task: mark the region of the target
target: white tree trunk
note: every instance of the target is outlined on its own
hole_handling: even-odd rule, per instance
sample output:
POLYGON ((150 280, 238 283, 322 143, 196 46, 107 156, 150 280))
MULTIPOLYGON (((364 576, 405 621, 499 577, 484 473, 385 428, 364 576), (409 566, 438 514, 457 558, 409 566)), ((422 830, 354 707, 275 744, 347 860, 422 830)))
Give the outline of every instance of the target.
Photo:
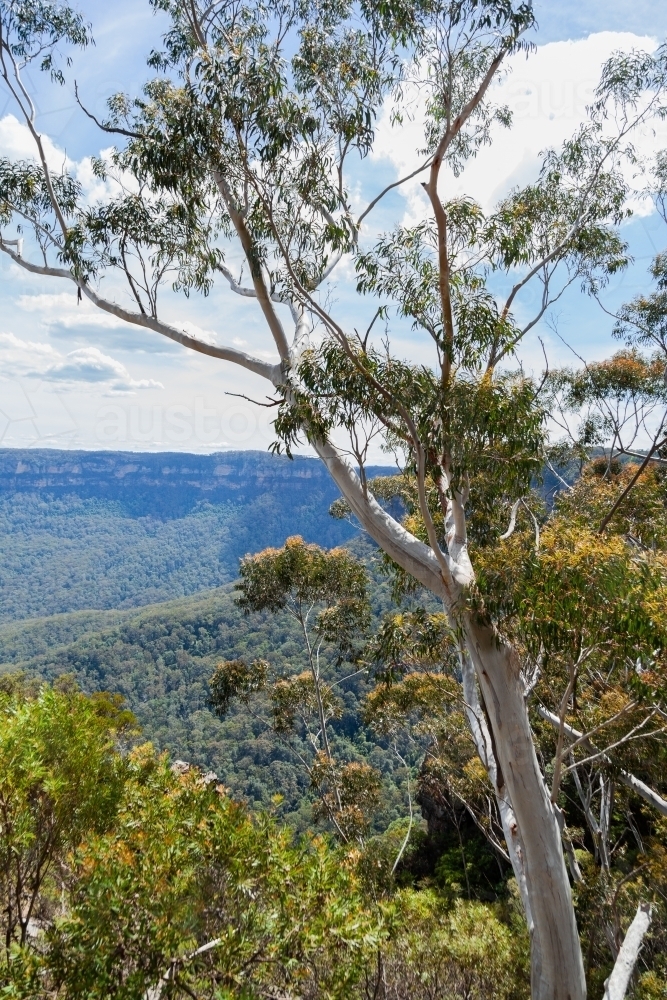
POLYGON ((478 754, 486 770, 494 791, 508 852, 519 890, 531 938, 533 934, 533 924, 531 908, 526 879, 525 856, 518 824, 505 783, 500 780, 501 776, 497 766, 491 738, 483 711, 480 704, 475 671, 467 651, 463 651, 460 657, 464 700, 467 719, 478 754))
POLYGON ((469 619, 465 621, 466 640, 490 720, 497 757, 517 821, 524 853, 526 885, 532 919, 531 962, 531 993, 533 1000, 584 1000, 587 991, 579 937, 557 818, 536 757, 524 695, 518 660, 514 652, 490 629, 469 619))
MULTIPOLYGON (((473 663, 490 721, 496 757, 515 817, 522 846, 529 917, 532 921, 531 948, 531 988, 533 1000, 586 1000, 585 974, 569 881, 556 816, 536 757, 518 660, 512 649, 501 641, 492 629, 466 618, 464 623, 466 647, 473 663)), ((391 558, 443 601, 448 610, 455 613, 453 602, 457 596, 445 585, 440 564, 433 551, 408 532, 370 496, 365 496, 358 478, 330 442, 315 443, 316 450, 365 530, 391 558)))
POLYGON ((650 925, 651 919, 651 910, 648 904, 640 904, 636 914, 628 930, 614 965, 611 975, 605 985, 604 1000, 624 1000, 639 954, 646 933, 650 925))

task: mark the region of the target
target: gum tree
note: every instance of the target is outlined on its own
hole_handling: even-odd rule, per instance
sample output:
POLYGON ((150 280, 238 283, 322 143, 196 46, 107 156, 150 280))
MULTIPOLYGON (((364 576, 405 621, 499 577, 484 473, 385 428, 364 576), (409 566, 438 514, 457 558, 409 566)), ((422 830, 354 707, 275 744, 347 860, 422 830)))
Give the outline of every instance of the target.
POLYGON ((66 5, 45 0, 7 0, 0 10, 0 76, 35 144, 35 159, 0 163, 2 249, 21 269, 73 283, 97 307, 187 347, 244 367, 275 387, 278 446, 306 439, 325 463, 357 520, 401 571, 440 598, 458 641, 465 702, 474 708, 469 720, 499 804, 504 833, 531 931, 533 995, 536 999, 585 996, 583 962, 555 809, 538 765, 516 649, 470 608, 466 597, 475 580, 467 535, 485 519, 477 514, 510 506, 527 492, 542 462, 545 418, 536 387, 513 367, 514 351, 551 305, 573 283, 595 292, 626 262, 626 250, 614 227, 623 219, 626 192, 619 160, 629 155, 632 129, 662 109, 667 53, 634 54, 610 62, 588 121, 560 151, 546 151, 534 183, 512 192, 487 216, 471 198, 450 199, 445 176, 462 171, 495 129, 512 124, 508 110, 493 103, 492 85, 511 56, 530 49, 531 5, 513 0, 151 0, 171 21, 161 47, 148 58, 153 75, 139 97, 110 96, 108 120, 99 124, 118 144, 110 159, 94 161, 98 175, 116 179, 116 194, 94 206, 86 203, 76 179, 65 168, 53 172, 23 75, 26 64, 38 63, 58 84, 57 51, 91 39, 83 19, 66 5), (241 295, 257 303, 278 358, 273 364, 234 349, 202 343, 165 321, 159 288, 241 295), (352 189, 374 185, 373 168, 366 166, 375 141, 375 120, 384 104, 399 124, 405 108, 419 103, 426 124, 413 174, 373 194, 361 207, 352 189), (418 515, 403 525, 377 501, 362 469, 370 435, 379 435, 417 482, 418 515), (424 219, 372 235, 373 213, 392 189, 418 176, 425 196, 424 219), (359 329, 369 311, 364 296, 377 299, 377 319, 361 334, 349 328, 328 294, 340 260, 352 261, 357 277, 359 329), (424 363, 403 360, 392 348, 392 332, 410 325, 424 363), (241 254, 241 274, 231 269, 232 253, 241 254))
POLYGON ((297 626, 307 667, 303 672, 272 674, 269 662, 258 660, 248 664, 241 660, 220 662, 210 680, 211 702, 217 714, 223 718, 235 698, 248 705, 253 695, 264 692, 269 696, 270 716, 262 720, 277 738, 285 742, 309 776, 311 788, 320 798, 314 811, 317 817, 328 819, 342 842, 362 841, 379 798, 381 776, 367 763, 338 761, 332 745, 332 722, 342 715, 342 703, 335 687, 365 670, 356 668, 361 649, 359 643, 370 622, 366 569, 343 547, 327 551, 294 535, 280 549, 270 548, 241 560, 237 603, 247 613, 285 611, 297 626), (347 662, 352 672, 332 683, 331 666, 347 662))
MULTIPOLYGON (((591 446, 603 447, 607 460, 606 477, 610 479, 613 462, 622 457, 640 460, 633 475, 600 525, 602 531, 610 521, 618 506, 622 505, 647 467, 667 467, 667 251, 661 251, 653 258, 649 271, 654 284, 652 290, 642 293, 613 313, 598 299, 604 311, 615 320, 613 336, 625 342, 625 348, 603 362, 588 364, 577 370, 566 369, 552 373, 548 379, 553 393, 550 413, 565 435, 563 441, 553 449, 554 458, 589 457, 591 446)), ((657 213, 667 224, 667 150, 660 150, 648 164, 648 181, 645 194, 653 200, 657 213)))

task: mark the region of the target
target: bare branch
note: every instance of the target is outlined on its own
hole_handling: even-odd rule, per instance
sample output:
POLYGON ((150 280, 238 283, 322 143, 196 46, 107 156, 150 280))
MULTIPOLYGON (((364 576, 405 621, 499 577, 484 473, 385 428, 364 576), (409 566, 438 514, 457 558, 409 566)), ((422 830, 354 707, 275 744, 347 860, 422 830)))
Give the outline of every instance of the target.
MULTIPOLYGON (((643 453, 623 448, 620 448, 620 454, 621 454, 640 459, 645 459, 646 455, 643 453)), ((667 465, 667 458, 663 458, 654 454, 650 457, 652 462, 662 465, 667 465)))
POLYGON ((407 832, 392 867, 391 874, 393 875, 408 844, 413 824, 413 807, 410 786, 410 775, 408 766, 396 747, 396 743, 394 741, 393 749, 397 757, 406 769, 407 773, 407 789, 409 809, 409 823, 407 832))
POLYGON ((219 170, 214 170, 214 179, 224 201, 242 246, 251 271, 251 276, 258 301, 267 322, 282 361, 289 361, 289 347, 283 327, 272 303, 269 290, 266 285, 259 263, 256 259, 256 252, 253 240, 243 217, 236 204, 231 188, 219 170))
POLYGON ((360 228, 361 224, 365 218, 385 195, 391 190, 405 183, 430 167, 431 163, 431 157, 426 162, 407 175, 388 185, 370 202, 366 208, 358 218, 356 224, 356 230, 360 228))
POLYGON ((224 264, 217 264, 216 268, 227 280, 232 291, 241 296, 250 298, 257 299, 257 293, 255 289, 242 286, 233 276, 231 271, 224 264))
POLYGON ((636 914, 629 928, 617 957, 611 974, 605 985, 604 1000, 624 1000, 644 939, 651 922, 651 904, 642 903, 638 907, 636 914))
POLYGON ((144 138, 140 133, 118 127, 110 126, 99 121, 97 117, 84 106, 79 97, 77 81, 74 81, 75 98, 79 106, 86 116, 96 124, 102 131, 113 134, 117 134, 136 139, 144 138))
POLYGON ((499 536, 499 540, 505 540, 511 537, 515 529, 516 523, 516 517, 521 500, 519 497, 512 506, 510 519, 508 529, 503 534, 499 536))
POLYGON ((666 731, 665 727, 647 733, 641 732, 651 719, 655 713, 653 712, 627 734, 608 746, 605 751, 592 752, 587 758, 579 761, 574 761, 563 770, 569 771, 583 766, 601 758, 603 759, 607 758, 607 753, 612 750, 627 743, 640 739, 647 739, 661 734, 666 731))
POLYGON ((70 271, 66 269, 32 264, 10 249, 7 243, 0 238, 0 249, 25 270, 38 275, 63 278, 72 281, 89 300, 100 309, 128 323, 154 331, 187 348, 212 357, 237 364, 277 384, 281 377, 280 366, 257 359, 235 349, 210 345, 189 336, 183 332, 148 315, 132 312, 115 303, 109 301, 98 295, 83 279, 79 279, 70 271))
MULTIPOLYGON (((667 801, 643 782, 630 773, 621 769, 618 773, 618 780, 641 797, 650 805, 659 811, 662 815, 667 816, 667 801)), ((560 722, 559 717, 542 706, 538 706, 537 711, 541 718, 551 723, 554 727, 558 727, 560 722)), ((573 740, 586 740, 586 736, 567 723, 563 723, 564 732, 573 740)), ((589 743, 590 749, 600 756, 608 765, 611 761, 605 752, 599 753, 593 744, 589 743)))
POLYGON ((445 587, 439 562, 431 548, 412 535, 396 520, 383 509, 370 492, 365 498, 359 477, 342 457, 333 443, 328 441, 313 441, 313 447, 326 466, 350 506, 353 513, 367 532, 387 553, 395 561, 423 585, 442 598, 449 600, 450 596, 445 587))

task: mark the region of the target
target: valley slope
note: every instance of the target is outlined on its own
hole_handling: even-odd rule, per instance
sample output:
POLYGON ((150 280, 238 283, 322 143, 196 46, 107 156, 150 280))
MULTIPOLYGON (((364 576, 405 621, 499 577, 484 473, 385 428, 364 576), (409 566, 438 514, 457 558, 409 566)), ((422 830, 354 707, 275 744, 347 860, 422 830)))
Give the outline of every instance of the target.
POLYGON ((321 462, 300 456, 293 460, 260 452, 231 452, 207 456, 162 453, 82 452, 0 449, 0 623, 86 609, 126 609, 181 597, 222 585, 236 578, 239 556, 283 543, 293 533, 328 547, 347 541, 358 533, 348 522, 331 519, 327 510, 339 493, 321 462))

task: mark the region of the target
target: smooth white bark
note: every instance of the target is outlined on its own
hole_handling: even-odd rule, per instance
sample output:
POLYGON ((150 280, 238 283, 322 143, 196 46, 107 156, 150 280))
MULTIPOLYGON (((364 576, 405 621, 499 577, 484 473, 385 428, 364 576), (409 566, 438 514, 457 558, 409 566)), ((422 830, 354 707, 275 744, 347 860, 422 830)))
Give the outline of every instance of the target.
POLYGON ((610 976, 605 985, 604 1000, 624 1000, 644 939, 651 922, 651 909, 649 904, 640 904, 633 920, 629 927, 610 976))
POLYGON ((324 463, 356 517, 367 532, 392 559, 413 576, 425 587, 449 605, 453 596, 446 587, 438 561, 431 548, 416 538, 384 510, 370 494, 365 498, 358 476, 330 442, 314 442, 315 450, 324 463))
POLYGON ((481 692, 486 705, 498 760, 518 824, 524 853, 527 891, 533 923, 531 955, 531 991, 533 1000, 584 1000, 586 994, 585 975, 569 880, 562 848, 558 821, 537 760, 524 695, 519 663, 515 653, 488 627, 467 617, 465 621, 466 643, 474 664, 481 692))
POLYGON ((463 692, 467 719, 478 754, 486 769, 495 794, 508 852, 519 890, 530 934, 532 935, 534 928, 525 870, 525 857, 518 824, 505 783, 500 778, 491 738, 483 711, 480 703, 476 677, 472 663, 466 651, 461 651, 460 660, 463 692))
MULTIPOLYGON (((529 914, 532 920, 531 983, 533 1000, 585 1000, 586 990, 584 969, 569 880, 556 816, 536 757, 518 661, 512 650, 488 627, 465 618, 465 640, 488 712, 498 763, 513 811, 522 845, 526 879, 525 888, 529 914)), ((371 497, 364 497, 359 478, 329 441, 314 445, 362 526, 389 556, 445 602, 446 610, 454 612, 461 592, 443 579, 441 566, 430 548, 411 535, 371 497)))
POLYGON ((281 379, 281 367, 252 357, 237 349, 207 344, 170 325, 145 314, 133 312, 101 296, 67 269, 33 264, 11 249, 11 244, 17 241, 4 241, 0 236, 0 249, 10 257, 20 267, 33 274, 66 279, 74 283, 87 298, 98 308, 130 324, 154 331, 187 348, 220 360, 230 361, 267 379, 275 384, 281 379))

